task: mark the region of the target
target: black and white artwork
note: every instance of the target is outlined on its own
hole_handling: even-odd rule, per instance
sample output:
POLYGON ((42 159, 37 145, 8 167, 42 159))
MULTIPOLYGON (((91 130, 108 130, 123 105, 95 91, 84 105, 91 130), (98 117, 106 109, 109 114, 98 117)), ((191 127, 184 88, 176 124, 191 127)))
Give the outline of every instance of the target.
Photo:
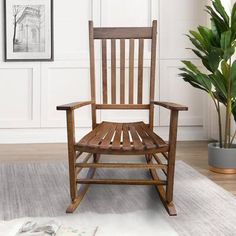
POLYGON ((5 0, 5 61, 16 60, 53 60, 53 29, 52 25, 53 21, 52 10, 52 0, 5 0))

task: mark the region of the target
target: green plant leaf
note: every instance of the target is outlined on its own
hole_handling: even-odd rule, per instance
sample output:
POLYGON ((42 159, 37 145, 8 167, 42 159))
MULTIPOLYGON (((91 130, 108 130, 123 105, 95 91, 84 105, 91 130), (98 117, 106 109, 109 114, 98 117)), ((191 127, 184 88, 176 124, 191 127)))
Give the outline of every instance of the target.
POLYGON ((236 22, 234 22, 233 24, 232 22, 231 30, 232 32, 231 41, 234 41, 236 38, 236 22))
POLYGON ((231 26, 233 26, 236 22, 236 4, 235 2, 232 9, 231 18, 231 26))
POLYGON ((215 9, 220 15, 220 16, 224 19, 225 23, 229 24, 229 17, 224 8, 220 0, 216 0, 212 1, 212 2, 215 9))
POLYGON ((200 74, 196 75, 196 79, 209 93, 212 89, 212 84, 208 76, 204 74, 200 74))
POLYGON ((229 79, 230 71, 230 65, 226 62, 228 61, 222 60, 221 65, 221 70, 223 75, 226 80, 227 80, 228 77, 229 79))
POLYGON ((221 40, 220 38, 221 47, 222 49, 226 49, 230 47, 231 43, 231 39, 232 33, 229 29, 229 31, 226 31, 221 34, 221 40))
POLYGON ((227 100, 224 95, 223 97, 222 95, 219 91, 215 91, 214 93, 213 91, 213 94, 215 98, 216 99, 225 106, 226 106, 227 102, 227 100))
POLYGON ((234 103, 232 111, 232 113, 234 117, 235 123, 236 121, 236 104, 234 103))
POLYGON ((185 81, 190 83, 193 87, 198 88, 207 92, 207 93, 211 92, 211 90, 212 86, 210 81, 207 75, 201 74, 194 74, 190 71, 185 68, 179 68, 186 73, 183 73, 179 74, 185 81))
POLYGON ((235 98, 236 96, 236 59, 232 64, 230 72, 231 88, 231 96, 235 98))
POLYGON ((181 62, 184 63, 190 71, 191 71, 197 74, 200 73, 200 72, 197 67, 198 66, 195 66, 192 62, 184 60, 181 62))
POLYGON ((212 71, 212 69, 210 65, 209 66, 209 61, 207 56, 206 55, 203 59, 202 57, 202 63, 209 71, 213 73, 215 71, 212 71))
POLYGON ((212 73, 213 72, 217 70, 219 66, 220 60, 221 62, 221 57, 222 55, 221 50, 217 49, 215 49, 211 51, 208 56, 208 63, 211 68, 212 73))
POLYGON ((211 27, 214 39, 215 45, 216 46, 220 47, 220 34, 214 20, 212 18, 211 21, 211 27))
POLYGON ((206 92, 209 92, 205 89, 207 88, 205 88, 194 79, 194 77, 193 77, 187 73, 180 73, 179 76, 181 76, 184 81, 189 83, 194 87, 202 90, 206 92))
POLYGON ((191 49, 194 53, 196 55, 200 58, 203 59, 204 57, 201 53, 200 51, 193 49, 191 49))
POLYGON ((226 61, 230 59, 235 52, 235 47, 231 47, 224 50, 224 54, 223 57, 225 61, 226 59, 226 61))
POLYGON ((227 99, 227 82, 224 78, 222 74, 218 71, 214 74, 209 75, 210 80, 211 78, 212 83, 214 86, 216 90, 220 95, 221 93, 221 96, 227 99))
POLYGON ((196 85, 197 85, 208 92, 210 92, 212 87, 211 82, 207 75, 202 73, 198 70, 196 66, 189 61, 182 61, 186 66, 188 68, 180 68, 180 70, 185 72, 186 73, 182 73, 182 76, 187 74, 188 76, 183 77, 185 80, 186 81, 194 83, 196 85))
POLYGON ((199 42, 199 41, 194 38, 190 36, 188 36, 193 45, 199 50, 205 53, 207 53, 205 49, 204 50, 204 46, 202 46, 199 42))
POLYGON ((212 87, 211 81, 207 75, 200 72, 195 65, 188 61, 181 61, 188 67, 186 68, 179 68, 186 73, 182 73, 182 76, 187 74, 190 76, 187 76, 183 77, 184 80, 190 83, 198 86, 202 89, 208 92, 208 93, 211 91, 212 87))
POLYGON ((229 25, 218 15, 212 7, 208 6, 206 6, 207 12, 211 15, 212 19, 215 23, 218 29, 219 33, 226 31, 229 29, 229 25))
POLYGON ((213 38, 213 34, 211 30, 206 27, 202 26, 200 26, 199 25, 198 30, 203 39, 208 50, 210 50, 212 44, 213 38))
POLYGON ((205 44, 204 39, 201 34, 195 31, 191 30, 188 32, 202 45, 204 45, 205 44))

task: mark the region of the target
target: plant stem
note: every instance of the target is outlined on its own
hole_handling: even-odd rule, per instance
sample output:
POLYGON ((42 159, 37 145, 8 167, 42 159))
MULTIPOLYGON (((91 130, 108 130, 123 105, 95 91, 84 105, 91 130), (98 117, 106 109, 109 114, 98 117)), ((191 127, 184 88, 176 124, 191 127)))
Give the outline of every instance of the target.
POLYGON ((223 145, 222 142, 222 126, 221 117, 220 104, 218 100, 217 99, 217 104, 218 110, 217 108, 218 116, 219 130, 219 143, 221 149, 223 145))
POLYGON ((230 136, 231 132, 230 128, 231 118, 231 101, 228 97, 227 101, 226 114, 226 118, 225 133, 225 137, 224 146, 225 148, 229 148, 230 140, 230 136))
POLYGON ((232 145, 234 140, 236 136, 236 129, 234 133, 234 134, 231 140, 230 145, 232 145))
MULTIPOLYGON (((229 148, 230 142, 231 126, 231 114, 232 110, 231 97, 231 79, 230 72, 229 70, 229 75, 227 79, 228 79, 227 97, 226 116, 225 131, 225 135, 224 146, 225 148, 229 148)), ((229 65, 231 65, 231 57, 229 60, 229 65)))
POLYGON ((213 101, 216 108, 216 110, 218 115, 218 119, 219 135, 219 145, 221 149, 223 147, 222 134, 222 128, 221 115, 220 108, 220 104, 218 99, 216 99, 215 98, 212 92, 210 92, 210 95, 213 101), (215 101, 217 100, 217 102, 215 101))
POLYGON ((231 100, 230 102, 230 113, 228 114, 229 116, 229 129, 228 132, 229 130, 228 137, 228 143, 230 148, 231 136, 231 100))

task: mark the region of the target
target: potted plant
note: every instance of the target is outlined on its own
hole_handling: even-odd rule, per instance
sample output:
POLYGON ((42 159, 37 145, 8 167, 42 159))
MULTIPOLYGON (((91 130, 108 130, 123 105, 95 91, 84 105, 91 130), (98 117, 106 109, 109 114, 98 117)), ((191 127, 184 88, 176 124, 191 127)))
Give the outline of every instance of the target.
POLYGON ((223 173, 236 173, 236 146, 233 142, 236 136, 236 131, 232 132, 231 122, 236 122, 236 60, 233 60, 233 56, 235 52, 236 42, 236 5, 235 3, 232 9, 231 14, 227 14, 220 0, 212 0, 212 6, 206 6, 206 10, 211 18, 211 27, 199 26, 196 31, 190 30, 187 36, 193 45, 194 47, 190 49, 200 58, 202 63, 206 70, 202 71, 190 61, 182 61, 185 66, 179 70, 181 70, 180 76, 187 82, 196 88, 200 89, 208 93, 213 102, 217 112, 218 117, 219 135, 219 142, 208 144, 208 160, 210 168, 215 171, 223 173), (222 115, 221 107, 224 107, 225 111, 225 119, 222 115))

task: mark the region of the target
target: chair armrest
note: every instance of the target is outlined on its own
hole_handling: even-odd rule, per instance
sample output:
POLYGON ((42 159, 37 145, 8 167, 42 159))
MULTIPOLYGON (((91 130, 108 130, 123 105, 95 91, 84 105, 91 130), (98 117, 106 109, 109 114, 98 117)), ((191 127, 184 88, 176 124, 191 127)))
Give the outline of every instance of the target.
POLYGON ((94 103, 91 101, 84 101, 82 102, 77 102, 61 105, 56 107, 57 110, 74 110, 81 107, 92 104, 94 103))
POLYGON ((188 107, 181 105, 173 103, 167 102, 155 101, 151 101, 151 104, 158 105, 170 110, 175 111, 187 111, 188 109, 188 107))

